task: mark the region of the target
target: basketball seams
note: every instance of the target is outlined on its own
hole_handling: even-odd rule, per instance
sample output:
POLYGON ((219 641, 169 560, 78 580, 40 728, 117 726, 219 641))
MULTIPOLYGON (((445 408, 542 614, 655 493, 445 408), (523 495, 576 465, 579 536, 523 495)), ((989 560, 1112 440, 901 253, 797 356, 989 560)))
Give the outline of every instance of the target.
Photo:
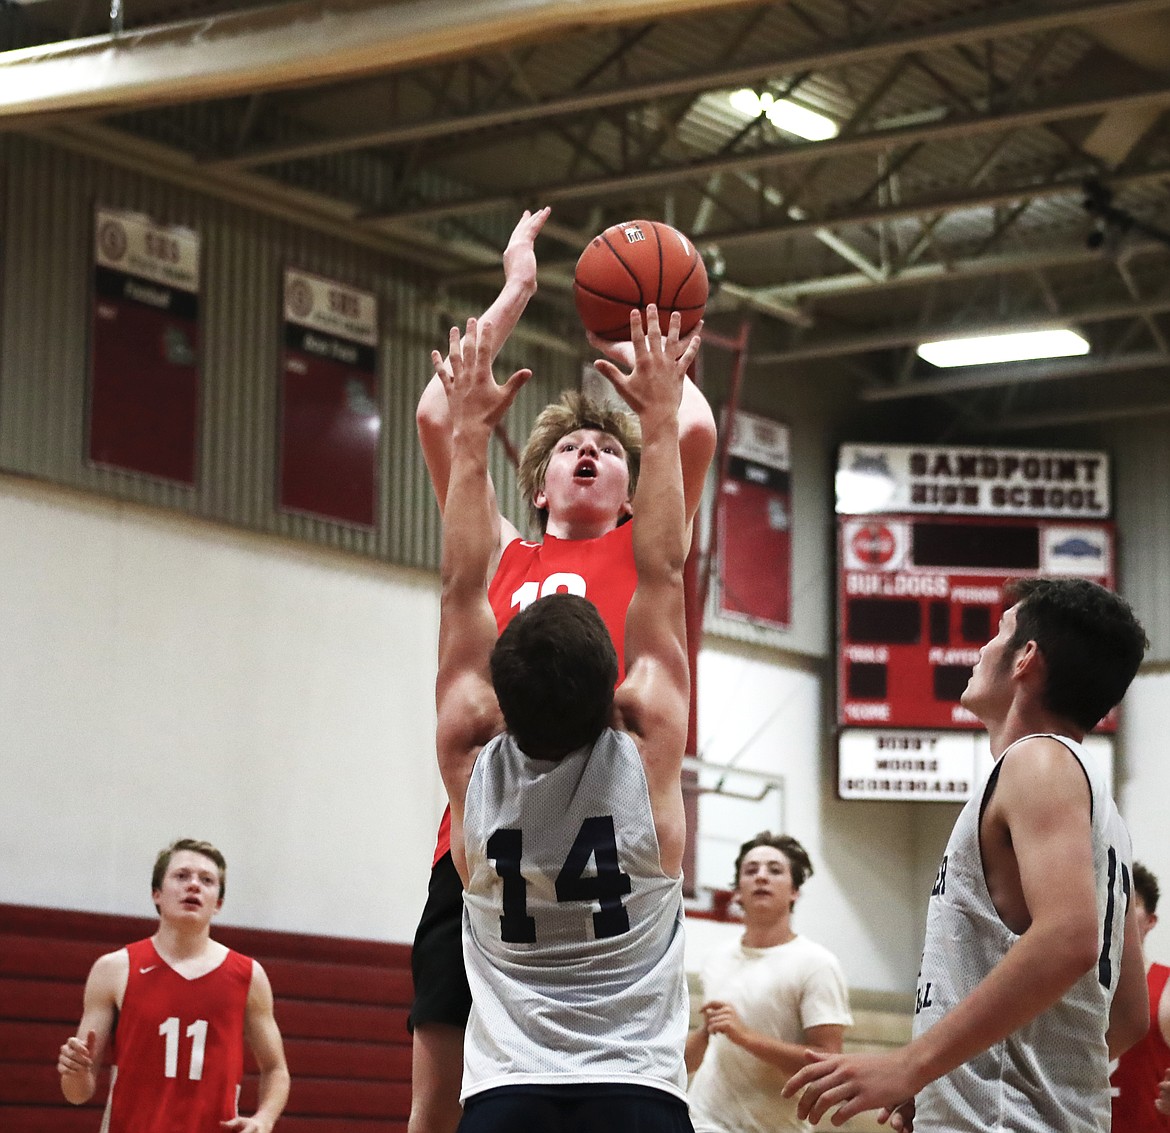
POLYGON ((696 264, 698 257, 697 252, 694 252, 688 270, 679 284, 670 300, 664 305, 680 310, 687 310, 694 309, 694 306, 705 306, 705 301, 703 304, 684 306, 679 306, 677 302, 680 295, 694 275, 696 264))
POLYGON ((655 289, 655 303, 660 308, 664 305, 662 292, 664 281, 665 268, 662 236, 660 232, 658 223, 653 221, 649 223, 655 237, 658 269, 658 279, 655 289))
POLYGON ((617 298, 610 296, 604 296, 618 302, 627 303, 629 307, 638 306, 645 306, 646 298, 642 288, 642 283, 635 271, 623 256, 621 250, 612 243, 607 235, 603 233, 600 238, 612 255, 627 273, 637 290, 637 302, 629 302, 625 297, 617 298))
POLYGON ((664 223, 645 219, 612 225, 585 247, 574 274, 574 291, 578 312, 585 326, 601 338, 618 342, 629 338, 629 311, 633 308, 643 309, 654 301, 666 320, 674 310, 682 315, 682 334, 689 334, 704 312, 707 298, 706 273, 696 247, 686 236, 664 223), (643 235, 643 240, 631 242, 628 235, 635 226, 643 235), (631 292, 622 293, 623 286, 632 283, 631 292), (618 233, 627 234, 624 243, 618 233))

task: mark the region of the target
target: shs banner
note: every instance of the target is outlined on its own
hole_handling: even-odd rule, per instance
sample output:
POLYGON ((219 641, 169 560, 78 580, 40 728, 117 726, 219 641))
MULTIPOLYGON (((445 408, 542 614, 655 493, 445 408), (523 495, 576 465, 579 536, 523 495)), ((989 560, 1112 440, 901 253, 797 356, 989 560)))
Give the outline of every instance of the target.
POLYGON ((362 527, 376 526, 376 483, 381 431, 379 384, 377 373, 378 321, 376 296, 330 280, 289 268, 284 278, 283 379, 281 406, 281 453, 278 489, 280 507, 362 527))
POLYGON ((200 239, 192 230, 159 225, 147 216, 97 207, 95 221, 95 258, 91 339, 87 458, 92 462, 191 486, 196 482, 200 388, 198 363, 200 239))
POLYGON ((719 614, 773 628, 787 629, 791 623, 791 477, 790 436, 787 426, 753 414, 737 412, 731 422, 728 474, 719 494, 719 614))

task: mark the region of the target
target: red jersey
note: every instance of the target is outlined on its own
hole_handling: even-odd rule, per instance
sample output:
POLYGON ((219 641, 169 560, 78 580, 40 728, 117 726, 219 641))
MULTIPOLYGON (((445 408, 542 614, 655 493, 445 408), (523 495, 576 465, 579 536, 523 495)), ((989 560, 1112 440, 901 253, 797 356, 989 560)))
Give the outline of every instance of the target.
MULTIPOLYGON (((556 593, 568 593, 587 598, 596 606, 612 638, 618 658, 619 684, 624 676, 624 632, 626 615, 638 580, 632 546, 632 520, 593 540, 566 540, 547 535, 540 544, 517 539, 507 545, 487 591, 500 633, 515 615, 541 597, 556 593)), ((441 821, 432 868, 450 848, 450 814, 448 806, 441 821)))
POLYGON ((1170 1129, 1170 1116, 1159 1113, 1154 1106, 1160 1083, 1170 1067, 1170 1046, 1166 1043, 1158 1023, 1159 1005, 1170 974, 1170 967, 1155 963, 1150 966, 1147 977, 1151 1017, 1151 1024, 1146 1036, 1121 1056, 1110 1080, 1114 1094, 1112 1101, 1112 1129, 1117 1133, 1162 1133, 1170 1129))
POLYGON ((219 967, 196 979, 182 977, 161 958, 150 938, 128 945, 129 975, 114 1034, 113 1057, 114 1069, 102 1133, 222 1133, 219 1122, 235 1118, 243 1070, 243 1043, 245 1012, 253 971, 252 959, 230 950, 219 967))

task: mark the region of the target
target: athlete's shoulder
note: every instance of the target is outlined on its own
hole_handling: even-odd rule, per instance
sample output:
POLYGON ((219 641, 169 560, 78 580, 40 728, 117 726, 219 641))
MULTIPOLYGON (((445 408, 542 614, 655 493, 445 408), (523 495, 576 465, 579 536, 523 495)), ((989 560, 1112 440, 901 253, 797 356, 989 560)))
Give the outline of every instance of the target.
POLYGON ((1052 792, 1040 790, 1041 785, 1052 786, 1062 781, 1070 785, 1093 786, 1092 766, 1076 741, 1052 734, 1031 734, 1022 737, 1010 745, 1001 756, 997 765, 998 781, 995 792, 1000 799, 1017 791, 1025 792, 1033 802, 1042 802, 1052 792))
POLYGON ((97 977, 120 976, 124 978, 131 966, 131 959, 130 946, 126 946, 101 955, 93 964, 91 970, 91 978, 97 977))
POLYGON ((263 976, 263 970, 258 962, 249 956, 233 949, 228 949, 222 966, 223 970, 246 982, 250 982, 258 972, 263 976))

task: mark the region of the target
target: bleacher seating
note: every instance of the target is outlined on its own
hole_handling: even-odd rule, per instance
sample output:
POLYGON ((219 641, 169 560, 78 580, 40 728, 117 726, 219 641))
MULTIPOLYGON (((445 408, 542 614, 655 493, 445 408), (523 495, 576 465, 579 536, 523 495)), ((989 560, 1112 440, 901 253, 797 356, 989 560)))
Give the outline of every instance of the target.
MULTIPOLYGON (((270 977, 293 1082, 290 1103, 276 1129, 281 1133, 405 1133, 410 1103, 410 1039, 405 1026, 412 990, 407 945, 215 926, 214 938, 261 961, 270 977)), ((98 1133, 108 1080, 104 1072, 95 1098, 84 1107, 70 1106, 61 1096, 55 1067, 58 1047, 78 1026, 85 977, 97 956, 154 932, 157 920, 0 904, 0 1129, 7 1133, 98 1133)), ((240 1112, 250 1113, 255 1103, 256 1074, 249 1057, 240 1112)))

